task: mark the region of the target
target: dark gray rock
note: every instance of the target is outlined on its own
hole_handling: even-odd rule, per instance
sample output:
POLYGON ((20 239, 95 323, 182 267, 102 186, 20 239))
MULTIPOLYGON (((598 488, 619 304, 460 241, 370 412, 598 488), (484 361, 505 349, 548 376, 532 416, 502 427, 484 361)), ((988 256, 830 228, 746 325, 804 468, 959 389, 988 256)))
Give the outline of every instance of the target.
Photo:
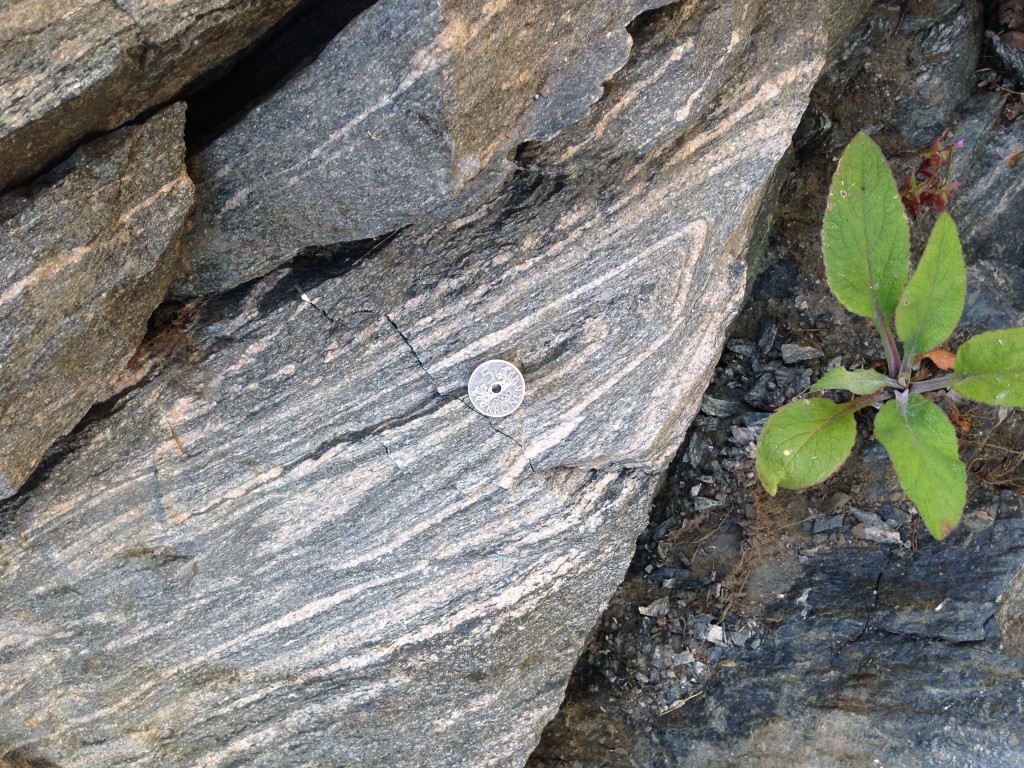
POLYGON ((973 90, 982 41, 982 21, 978 3, 973 0, 914 0, 908 4, 906 13, 901 22, 901 36, 892 38, 891 45, 905 45, 908 38, 912 47, 904 54, 912 57, 917 67, 912 81, 906 83, 894 100, 892 113, 888 117, 887 123, 898 128, 912 146, 926 145, 937 137, 948 124, 960 102, 973 90))
POLYGON ((845 514, 837 514, 831 516, 815 518, 812 528, 812 532, 816 534, 840 529, 844 526, 845 518, 845 514))
POLYGON ((256 39, 300 1, 298 0, 16 0, 0 7, 0 192, 24 181, 70 151, 83 138, 115 128, 175 96, 185 86, 256 39))
POLYGON ((757 409, 767 411, 774 411, 807 390, 811 382, 812 375, 811 370, 780 366, 774 370, 761 374, 750 389, 744 396, 743 401, 757 409))
POLYGON ((883 503, 879 508, 879 514, 890 526, 895 528, 910 522, 911 516, 906 512, 888 503, 883 503))
POLYGON ((754 356, 757 350, 757 345, 753 342, 741 339, 731 339, 727 344, 727 349, 743 357, 750 358, 754 356))
POLYGON ((957 108, 973 91, 983 35, 983 25, 978 3, 973 0, 910 0, 881 5, 848 41, 834 65, 828 70, 814 96, 815 106, 798 138, 802 146, 815 147, 836 122, 844 126, 843 131, 833 131, 829 141, 838 142, 834 148, 838 153, 857 130, 869 130, 880 141, 889 155, 928 145, 947 128, 957 108))
POLYGON ((761 332, 757 343, 757 347, 761 358, 767 358, 773 350, 777 337, 777 324, 773 318, 768 318, 762 325, 761 332))
POLYGON ((999 36, 991 31, 987 31, 986 36, 1005 71, 1015 79, 1019 85, 1024 85, 1024 52, 1002 41, 999 36))
POLYGON ((963 108, 955 136, 965 141, 965 146, 954 159, 954 178, 961 183, 949 208, 951 214, 958 223, 968 267, 968 299, 963 321, 993 328, 1008 327, 1024 323, 1024 262, 1020 259, 1024 249, 1024 139, 1019 120, 1007 121, 1002 114, 1005 98, 1002 94, 982 92, 975 95, 963 108))
POLYGON ((1020 518, 1020 498, 1008 493, 996 528, 975 536, 962 534, 950 546, 929 542, 916 556, 846 549, 809 561, 800 581, 771 613, 784 624, 765 640, 763 654, 726 671, 694 706, 662 726, 677 765, 715 764, 726 757, 736 766, 776 764, 831 766, 890 764, 905 766, 1010 766, 1019 764, 1024 748, 1017 707, 1022 662, 998 653, 999 638, 987 633, 1000 596, 1024 560, 1024 522, 1020 518), (716 711, 730 712, 726 722, 713 716, 716 711))
POLYGON ((93 404, 110 396, 118 387, 115 382, 144 335, 150 315, 164 297, 174 273, 180 269, 180 236, 193 201, 193 188, 184 167, 184 104, 163 110, 141 126, 126 128, 85 146, 36 186, 0 198, 0 499, 12 495, 29 476, 54 440, 70 431, 93 404))
MULTIPOLYGON (((666 0, 604 1, 599 8, 587 0, 529 6, 499 3, 486 5, 460 0, 381 0, 345 29, 306 70, 199 154, 191 166, 199 188, 197 223, 187 249, 193 272, 176 289, 183 296, 222 290, 272 270, 303 247, 374 237, 425 219, 447 216, 471 199, 476 188, 485 191, 514 167, 505 157, 522 141, 547 139, 581 118, 602 93, 602 84, 625 63, 630 44, 625 26, 643 10, 665 4, 666 0)), ((642 98, 660 98, 657 83, 642 98)))
POLYGON ((820 349, 794 344, 783 344, 781 347, 781 353, 783 362, 788 365, 794 363, 808 361, 821 358, 825 355, 820 349))
POLYGON ((701 406, 701 412, 707 415, 715 417, 728 417, 737 413, 742 404, 741 398, 728 396, 724 397, 717 397, 707 392, 702 399, 701 406))
MULTIPOLYGON (((642 732, 585 755, 536 760, 537 765, 596 768, 636 765, 684 768, 703 766, 754 768, 789 765, 834 768, 880 765, 907 768, 1013 768, 1024 760, 1024 733, 1020 729, 1023 659, 1013 655, 1020 647, 1020 577, 1011 581, 1024 563, 1024 520, 1020 495, 1005 492, 986 506, 998 517, 995 525, 974 534, 962 528, 944 543, 922 541, 920 550, 843 547, 807 559, 796 582, 782 599, 766 606, 771 625, 758 650, 728 650, 703 693, 681 708, 648 721, 642 732), (1002 627, 993 620, 1000 609, 1002 627)), ((576 727, 572 718, 587 716, 582 706, 563 711, 568 731, 576 727)))
MULTIPOLYGON (((636 22, 632 56, 588 115, 551 141, 533 145, 520 158, 521 169, 484 206, 457 220, 405 232, 357 264, 316 278, 295 265, 203 306, 188 337, 190 347, 117 401, 112 415, 82 426, 73 450, 26 493, 0 507, 0 730, 7 748, 39 760, 95 766, 231 765, 492 766, 523 764, 557 705, 587 632, 625 571, 658 481, 697 409, 746 285, 744 260, 774 169, 785 153, 829 45, 826 8, 783 9, 767 3, 694 3, 675 5, 636 22), (478 362, 496 357, 514 360, 526 376, 527 400, 513 416, 492 422, 465 403, 466 378, 478 362)), ((601 32, 622 40, 617 21, 601 32)))

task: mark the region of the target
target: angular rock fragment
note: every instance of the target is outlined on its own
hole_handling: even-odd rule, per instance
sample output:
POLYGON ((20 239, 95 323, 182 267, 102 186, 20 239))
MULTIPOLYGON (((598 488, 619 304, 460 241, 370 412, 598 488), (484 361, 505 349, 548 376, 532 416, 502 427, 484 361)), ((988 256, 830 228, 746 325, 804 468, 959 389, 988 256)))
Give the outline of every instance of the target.
POLYGON ((142 125, 123 129, 86 146, 36 186, 0 198, 0 499, 12 495, 26 479, 54 440, 70 431, 94 403, 110 396, 112 381, 134 353, 155 307, 162 301, 179 262, 180 235, 193 200, 193 187, 184 168, 184 104, 166 109, 142 125))
POLYGON ((824 353, 819 349, 812 347, 793 344, 781 344, 781 350, 782 360, 787 365, 795 363, 818 359, 823 357, 824 353))
POLYGON ((995 53, 1005 71, 1017 80, 1018 84, 1024 84, 1024 51, 1005 42, 992 31, 987 31, 986 37, 992 46, 995 53))
POLYGON ((0 4, 0 192, 24 181, 70 151, 82 138, 116 128, 149 108, 167 101, 195 78, 219 64, 264 33, 300 0, 14 0, 0 4))

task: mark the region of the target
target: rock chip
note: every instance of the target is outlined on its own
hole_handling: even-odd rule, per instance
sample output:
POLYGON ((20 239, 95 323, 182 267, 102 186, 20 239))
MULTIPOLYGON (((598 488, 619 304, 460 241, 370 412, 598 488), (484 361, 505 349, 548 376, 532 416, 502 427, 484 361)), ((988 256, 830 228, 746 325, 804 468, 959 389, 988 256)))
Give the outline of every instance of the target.
POLYGON ((114 129, 146 110, 172 98, 188 84, 259 37, 300 0, 15 0, 0 5, 0 192, 22 182, 67 153, 86 136, 114 129))
POLYGON ((53 441, 71 430, 93 404, 110 396, 114 379, 137 349, 153 310, 163 299, 175 271, 180 269, 180 235, 193 200, 193 187, 184 169, 184 104, 165 109, 142 125, 126 128, 86 145, 35 186, 0 198, 0 499, 12 495, 26 480, 53 441))
POLYGON ((843 528, 845 520, 845 514, 837 514, 829 516, 815 518, 813 523, 812 530, 813 534, 822 533, 843 528))
POLYGON ((992 31, 987 31, 986 37, 992 46, 996 56, 1007 73, 1013 76, 1019 85, 1024 85, 1024 51, 1004 42, 1000 37, 992 31))
POLYGON ((821 358, 825 355, 821 350, 813 347, 803 346, 795 344, 781 344, 781 353, 783 362, 788 365, 794 363, 808 361, 821 358))

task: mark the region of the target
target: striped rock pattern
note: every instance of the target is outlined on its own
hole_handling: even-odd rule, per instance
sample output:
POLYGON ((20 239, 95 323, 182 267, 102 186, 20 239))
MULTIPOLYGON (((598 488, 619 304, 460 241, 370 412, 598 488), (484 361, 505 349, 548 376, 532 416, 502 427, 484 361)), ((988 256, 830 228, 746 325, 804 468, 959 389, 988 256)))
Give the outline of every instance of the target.
POLYGON ((456 220, 403 233, 365 258, 314 269, 300 261, 194 310, 170 356, 149 358, 109 416, 88 423, 34 489, 0 506, 0 755, 67 766, 513 766, 523 764, 558 704, 586 633, 625 571, 652 495, 695 410, 745 288, 744 252, 760 233, 774 175, 825 59, 831 3, 801 11, 759 2, 684 2, 646 16, 635 24, 632 56, 585 118, 550 141, 520 151, 519 169, 485 204, 456 220), (468 405, 464 386, 476 363, 498 357, 515 361, 527 379, 523 408, 504 420, 488 420, 468 405))
POLYGON ((162 111, 141 126, 126 128, 85 146, 34 188, 0 198, 0 498, 10 497, 27 479, 53 441, 69 432, 93 404, 118 390, 114 382, 142 339, 151 313, 164 298, 174 273, 180 269, 180 236, 193 201, 193 186, 185 171, 183 134, 185 110, 180 104, 162 111))
POLYGON ((424 219, 449 215, 502 178, 512 168, 505 156, 524 140, 549 138, 581 118, 602 93, 602 83, 624 64, 630 48, 625 26, 643 10, 666 4, 667 0, 566 0, 556 3, 513 3, 472 0, 381 0, 347 27, 308 68, 200 153, 190 165, 200 191, 196 226, 186 246, 193 271, 175 290, 185 296, 224 290, 263 274, 290 259, 301 248, 377 236, 424 219))
POLYGON ((60 158, 91 134, 111 130, 175 96, 185 86, 256 39, 297 4, 297 0, 10 0, 0 5, 0 192, 22 182, 60 158))

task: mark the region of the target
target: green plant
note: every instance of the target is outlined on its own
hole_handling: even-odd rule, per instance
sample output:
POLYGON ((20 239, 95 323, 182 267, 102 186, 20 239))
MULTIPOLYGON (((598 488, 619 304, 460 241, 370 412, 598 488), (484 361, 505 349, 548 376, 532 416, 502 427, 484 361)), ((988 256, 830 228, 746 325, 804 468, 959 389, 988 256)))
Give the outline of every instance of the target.
POLYGON ((911 380, 914 358, 943 344, 958 326, 966 296, 966 271, 959 234, 949 213, 940 213, 912 278, 910 273, 910 233, 899 189, 879 148, 865 133, 859 133, 845 150, 833 178, 822 233, 823 254, 829 288, 848 311, 873 321, 885 351, 887 374, 869 369, 828 371, 810 391, 847 390, 855 396, 847 403, 816 397, 791 402, 770 417, 757 444, 756 468, 764 488, 773 496, 779 488, 803 489, 826 480, 847 460, 856 438, 855 412, 870 406, 880 406, 873 431, 887 451, 906 494, 917 507, 928 530, 937 539, 944 539, 959 523, 966 500, 966 469, 958 454, 957 434, 943 410, 924 394, 952 388, 964 396, 983 403, 1011 407, 1024 406, 1024 327, 978 334, 958 347, 953 374, 922 380, 911 380))

